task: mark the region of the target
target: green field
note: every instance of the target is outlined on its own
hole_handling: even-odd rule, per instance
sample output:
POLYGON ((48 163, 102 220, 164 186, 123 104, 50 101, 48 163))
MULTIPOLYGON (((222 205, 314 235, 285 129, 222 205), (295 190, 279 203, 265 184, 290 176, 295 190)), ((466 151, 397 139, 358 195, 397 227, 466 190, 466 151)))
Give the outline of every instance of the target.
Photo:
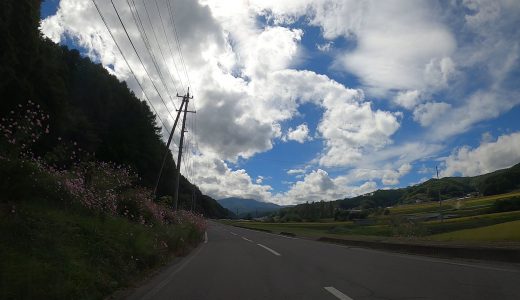
POLYGON ((438 241, 513 241, 520 242, 520 220, 497 224, 495 225, 463 230, 429 236, 430 239, 438 241))
MULTIPOLYGON (((520 191, 513 192, 504 194, 481 197, 472 198, 457 200, 459 199, 446 200, 442 201, 442 207, 443 211, 450 210, 460 210, 471 209, 477 207, 490 206, 497 200, 505 199, 517 196, 520 196, 520 191)), ((412 214, 432 212, 439 212, 439 202, 429 202, 427 203, 409 204, 401 205, 390 208, 390 214, 393 215, 408 214, 412 214)))
POLYGON ((498 195, 457 200, 448 200, 443 202, 443 214, 451 217, 443 220, 410 221, 410 217, 420 217, 429 214, 438 213, 438 202, 402 205, 391 208, 389 215, 369 216, 370 225, 358 225, 351 221, 336 222, 329 219, 316 222, 300 222, 272 223, 253 221, 226 221, 227 224, 236 226, 269 231, 275 233, 291 233, 299 236, 316 237, 326 236, 370 239, 399 237, 412 238, 418 240, 453 241, 519 241, 518 236, 520 229, 520 210, 505 212, 494 212, 492 208, 496 201, 520 196, 519 192, 498 195), (503 230, 505 227, 508 231, 497 234, 497 230, 503 230), (516 225, 519 229, 511 231, 516 225))

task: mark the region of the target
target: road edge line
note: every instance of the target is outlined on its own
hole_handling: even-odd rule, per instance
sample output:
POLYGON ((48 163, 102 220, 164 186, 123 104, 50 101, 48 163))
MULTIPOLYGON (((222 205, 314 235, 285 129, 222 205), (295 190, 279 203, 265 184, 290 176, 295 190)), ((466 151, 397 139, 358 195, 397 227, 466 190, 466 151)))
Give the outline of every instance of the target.
POLYGON ((336 297, 341 300, 353 300, 353 299, 343 293, 335 288, 331 286, 327 287, 324 287, 324 289, 336 297))
POLYGON ((257 245, 265 249, 273 254, 277 256, 281 256, 281 254, 274 250, 264 245, 257 243, 257 245))

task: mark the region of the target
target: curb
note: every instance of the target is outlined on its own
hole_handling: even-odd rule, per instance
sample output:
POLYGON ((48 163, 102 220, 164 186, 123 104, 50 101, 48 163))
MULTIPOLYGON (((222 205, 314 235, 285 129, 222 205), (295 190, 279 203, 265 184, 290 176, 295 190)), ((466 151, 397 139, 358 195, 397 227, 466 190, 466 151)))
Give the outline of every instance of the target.
POLYGON ((484 260, 498 261, 505 262, 520 263, 520 250, 516 249, 485 247, 446 246, 442 245, 407 244, 386 242, 349 240, 325 237, 319 237, 318 241, 333 243, 351 246, 355 246, 406 253, 449 258, 458 258, 484 260))

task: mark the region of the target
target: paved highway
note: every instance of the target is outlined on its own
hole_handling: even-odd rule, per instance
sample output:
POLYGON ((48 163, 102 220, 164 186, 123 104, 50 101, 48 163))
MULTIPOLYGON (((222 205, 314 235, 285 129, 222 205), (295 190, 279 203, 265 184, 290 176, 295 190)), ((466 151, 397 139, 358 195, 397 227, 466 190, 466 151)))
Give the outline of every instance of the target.
POLYGON ((167 268, 146 284, 133 292, 129 299, 334 299, 481 299, 520 299, 520 267, 516 265, 479 263, 456 260, 449 260, 349 247, 281 236, 223 225, 211 222, 207 232, 207 242, 202 244, 187 257, 167 268))

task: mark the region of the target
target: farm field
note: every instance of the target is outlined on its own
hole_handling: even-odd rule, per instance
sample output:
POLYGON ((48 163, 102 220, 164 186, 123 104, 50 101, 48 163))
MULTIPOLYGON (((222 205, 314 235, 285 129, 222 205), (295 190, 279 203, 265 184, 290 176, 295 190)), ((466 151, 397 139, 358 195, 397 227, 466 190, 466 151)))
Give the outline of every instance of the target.
POLYGON ((402 205, 389 208, 389 214, 376 216, 370 215, 364 225, 349 221, 320 220, 316 222, 286 222, 236 221, 221 221, 227 224, 242 227, 279 233, 283 233, 314 238, 323 236, 365 239, 392 238, 404 238, 418 240, 443 241, 480 241, 484 242, 501 241, 520 242, 520 210, 501 212, 497 212, 494 208, 496 201, 520 201, 520 192, 464 199, 458 199, 443 201, 443 219, 438 218, 439 210, 438 202, 402 205))
POLYGON ((428 238, 438 241, 509 241, 515 241, 520 242, 520 220, 503 223, 494 225, 470 229, 461 230, 440 234, 433 235, 428 238))

